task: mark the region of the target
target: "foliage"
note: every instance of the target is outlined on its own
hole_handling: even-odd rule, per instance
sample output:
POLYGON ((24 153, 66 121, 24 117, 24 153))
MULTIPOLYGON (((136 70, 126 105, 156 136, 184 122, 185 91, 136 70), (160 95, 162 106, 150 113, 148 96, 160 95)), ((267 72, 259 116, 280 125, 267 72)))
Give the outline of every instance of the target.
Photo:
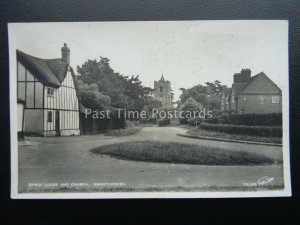
POLYGON ((179 107, 181 107, 184 102, 189 98, 191 97, 192 98, 199 103, 200 103, 206 108, 213 111, 214 112, 220 112, 221 98, 223 90, 226 86, 222 85, 220 81, 217 80, 213 82, 206 82, 204 86, 200 84, 188 89, 181 88, 182 94, 180 95, 180 99, 178 103, 179 107))
MULTIPOLYGON (((108 58, 100 57, 100 60, 87 60, 81 67, 79 66, 77 67, 77 71, 79 75, 78 78, 81 81, 78 86, 88 85, 93 87, 97 86, 97 91, 103 95, 100 97, 107 96, 109 96, 110 100, 110 106, 113 108, 125 108, 128 110, 134 110, 141 111, 150 100, 153 89, 143 86, 140 80, 138 75, 129 77, 128 76, 124 76, 114 71, 111 67, 108 58)), ((96 96, 90 97, 93 99, 99 97, 98 94, 92 93, 96 96)), ((93 108, 97 107, 97 104, 92 107, 93 108)), ((91 103, 97 103, 96 100, 91 103)), ((84 90, 84 87, 79 88, 84 90)), ((90 92, 88 95, 92 95, 90 92)))
POLYGON ((203 107, 203 105, 191 97, 189 97, 189 98, 185 100, 183 104, 181 105, 180 110, 180 111, 187 112, 199 112, 203 107))
POLYGON ((259 142, 270 143, 281 144, 282 142, 282 138, 278 137, 266 137, 256 136, 241 134, 231 134, 220 132, 210 130, 206 130, 197 128, 193 128, 193 129, 187 131, 186 134, 191 135, 194 137, 204 138, 202 137, 211 138, 215 138, 226 139, 229 141, 236 141, 234 140, 247 141, 259 142))
POLYGON ((158 126, 163 126, 170 125, 170 119, 169 118, 165 118, 163 119, 159 119, 158 122, 158 126))
POLYGON ((182 112, 181 117, 179 117, 179 123, 182 124, 194 124, 194 119, 199 118, 200 112, 202 108, 203 110, 203 106, 202 104, 197 102, 196 100, 191 97, 187 98, 183 104, 182 104, 180 108, 180 112, 182 112), (193 119, 193 123, 192 121, 193 119), (194 114, 195 113, 197 114, 194 114))
POLYGON ((156 100, 151 97, 147 97, 145 98, 145 102, 144 106, 143 111, 145 111, 147 115, 147 119, 146 120, 149 118, 150 120, 153 116, 152 115, 154 109, 158 109, 161 108, 162 104, 161 101, 156 100))
POLYGON ((267 137, 282 137, 282 127, 277 126, 253 126, 237 125, 219 124, 215 124, 201 123, 200 128, 207 130, 221 132, 232 134, 236 134, 249 135, 267 137))
POLYGON ((237 125, 258 126, 282 126, 282 113, 271 113, 267 114, 226 114, 206 120, 206 122, 216 124, 228 124, 237 125))
POLYGON ((195 127, 200 125, 202 121, 202 119, 200 118, 190 118, 192 119, 187 119, 187 124, 188 124, 195 127))
POLYGON ((79 92, 81 101, 85 103, 84 104, 85 106, 94 110, 106 110, 109 108, 110 102, 110 97, 106 95, 103 95, 102 93, 98 91, 98 89, 97 85, 93 84, 86 84, 81 81, 78 81, 79 87, 79 92))
POLYGON ((136 127, 129 127, 125 129, 120 129, 110 130, 106 133, 104 134, 107 136, 114 136, 118 137, 134 135, 135 134, 141 130, 141 127, 134 126, 136 127))
POLYGON ((180 125, 185 124, 189 123, 188 122, 186 118, 179 118, 179 123, 180 125))

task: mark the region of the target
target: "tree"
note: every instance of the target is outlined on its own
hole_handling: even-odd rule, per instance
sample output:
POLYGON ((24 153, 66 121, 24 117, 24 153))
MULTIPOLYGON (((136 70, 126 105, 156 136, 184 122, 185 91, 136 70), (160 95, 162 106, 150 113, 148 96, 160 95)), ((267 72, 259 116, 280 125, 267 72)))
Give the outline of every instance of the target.
POLYGON ((213 82, 206 82, 206 86, 208 87, 208 91, 211 95, 220 96, 222 95, 222 92, 224 87, 225 86, 221 85, 221 82, 217 80, 213 82))
POLYGON ((93 84, 85 84, 81 82, 83 81, 78 81, 79 87, 79 92, 81 101, 85 103, 84 104, 85 106, 94 110, 105 110, 109 109, 110 103, 110 97, 105 95, 104 95, 98 91, 98 89, 97 85, 93 84))
POLYGON ((187 112, 199 112, 202 108, 203 110, 203 105, 191 97, 189 97, 182 105, 180 108, 180 111, 187 112))
POLYGON ((125 108, 128 110, 141 111, 148 102, 148 98, 150 97, 153 92, 153 89, 143 86, 140 80, 138 75, 129 77, 128 76, 124 76, 114 71, 110 66, 109 59, 101 56, 99 61, 95 60, 87 60, 81 67, 79 66, 77 67, 77 71, 79 75, 79 79, 82 83, 80 85, 86 84, 95 86, 96 85, 98 89, 96 90, 104 96, 109 96, 110 100, 110 106, 113 108, 125 108))
POLYGON ((147 97, 145 100, 145 105, 143 109, 148 115, 151 115, 154 109, 158 109, 161 108, 162 104, 161 101, 156 100, 152 97, 147 97))
POLYGON ((200 103, 206 108, 213 111, 214 112, 220 112, 221 98, 223 90, 226 86, 222 85, 220 81, 217 80, 213 82, 206 82, 204 86, 200 84, 188 89, 181 88, 182 93, 180 96, 179 105, 179 109, 185 101, 189 98, 192 97, 196 102, 200 103))

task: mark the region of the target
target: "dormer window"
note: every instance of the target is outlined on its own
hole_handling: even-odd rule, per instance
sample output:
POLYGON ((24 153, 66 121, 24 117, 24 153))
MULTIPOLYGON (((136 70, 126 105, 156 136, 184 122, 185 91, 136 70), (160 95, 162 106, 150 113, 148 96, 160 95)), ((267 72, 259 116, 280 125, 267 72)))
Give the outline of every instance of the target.
POLYGON ((54 89, 49 87, 47 89, 47 96, 54 97, 54 89))

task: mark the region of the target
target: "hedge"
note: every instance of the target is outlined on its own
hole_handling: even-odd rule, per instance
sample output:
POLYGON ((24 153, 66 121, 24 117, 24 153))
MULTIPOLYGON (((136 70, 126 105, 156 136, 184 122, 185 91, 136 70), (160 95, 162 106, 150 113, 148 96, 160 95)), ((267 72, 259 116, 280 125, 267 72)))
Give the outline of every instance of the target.
POLYGON ((252 135, 252 136, 273 137, 282 137, 282 127, 278 126, 254 126, 236 125, 216 124, 214 124, 202 123, 199 127, 206 130, 221 132, 232 134, 252 135))
POLYGON ((192 126, 199 126, 202 121, 202 119, 200 118, 194 118, 196 119, 193 118, 191 119, 187 119, 187 124, 191 125, 192 126))
POLYGON ((206 123, 215 124, 227 124, 236 125, 257 126, 282 126, 282 114, 280 113, 271 113, 267 114, 226 114, 215 117, 211 119, 206 119, 205 121, 206 123))
POLYGON ((179 118, 179 123, 182 124, 187 124, 187 119, 185 118, 179 118))
POLYGON ((159 119, 158 121, 158 125, 161 126, 169 125, 170 123, 170 119, 166 118, 167 119, 159 119))

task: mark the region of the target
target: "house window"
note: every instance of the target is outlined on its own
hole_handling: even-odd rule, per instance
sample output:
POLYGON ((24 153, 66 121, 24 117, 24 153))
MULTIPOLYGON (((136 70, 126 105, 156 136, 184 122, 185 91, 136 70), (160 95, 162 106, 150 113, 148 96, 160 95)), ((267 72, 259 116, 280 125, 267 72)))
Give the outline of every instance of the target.
POLYGON ((266 98, 264 96, 260 96, 259 99, 259 103, 262 104, 266 104, 266 98))
POLYGON ((160 86, 160 92, 163 92, 163 86, 160 86))
POLYGON ((53 120, 53 119, 52 116, 53 118, 52 111, 48 111, 47 116, 47 122, 52 122, 53 120))
POLYGON ((54 95, 54 89, 49 87, 47 89, 47 96, 49 96, 53 97, 54 95))
POLYGON ((233 96, 231 102, 234 103, 235 103, 235 98, 233 96))
POLYGON ((280 99, 280 97, 278 96, 272 96, 272 103, 277 104, 279 103, 280 99))
POLYGON ((241 112, 241 114, 245 114, 246 113, 244 109, 242 109, 241 112))

